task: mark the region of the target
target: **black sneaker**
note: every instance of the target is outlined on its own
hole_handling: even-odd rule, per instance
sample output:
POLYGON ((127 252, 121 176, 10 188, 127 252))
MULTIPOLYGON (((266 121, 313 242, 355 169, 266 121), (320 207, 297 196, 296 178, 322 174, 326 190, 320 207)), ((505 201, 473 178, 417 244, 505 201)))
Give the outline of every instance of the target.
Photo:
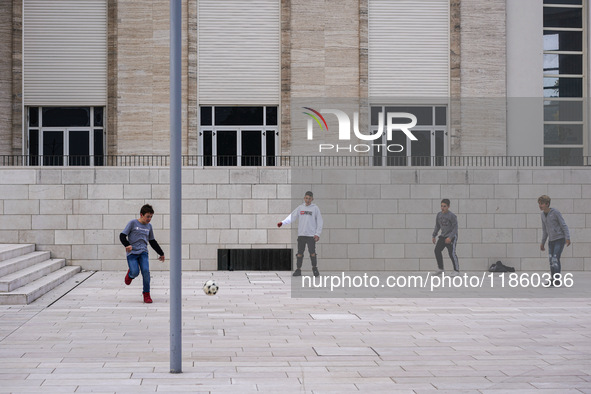
POLYGON ((318 267, 314 267, 312 268, 313 274, 316 278, 317 277, 319 276, 319 272, 317 268, 318 267))
POLYGON ((300 269, 296 269, 292 275, 292 276, 297 277, 297 276, 301 276, 301 271, 300 269))

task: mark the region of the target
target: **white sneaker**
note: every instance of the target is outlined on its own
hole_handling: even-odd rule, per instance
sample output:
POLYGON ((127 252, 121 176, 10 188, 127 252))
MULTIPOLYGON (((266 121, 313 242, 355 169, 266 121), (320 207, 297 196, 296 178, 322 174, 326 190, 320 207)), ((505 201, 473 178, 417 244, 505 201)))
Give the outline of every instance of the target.
POLYGON ((439 270, 432 272, 432 275, 436 276, 440 276, 443 275, 444 271, 442 270, 439 270))
POLYGON ((451 274, 452 277, 455 277, 460 275, 460 272, 458 271, 453 271, 451 274))

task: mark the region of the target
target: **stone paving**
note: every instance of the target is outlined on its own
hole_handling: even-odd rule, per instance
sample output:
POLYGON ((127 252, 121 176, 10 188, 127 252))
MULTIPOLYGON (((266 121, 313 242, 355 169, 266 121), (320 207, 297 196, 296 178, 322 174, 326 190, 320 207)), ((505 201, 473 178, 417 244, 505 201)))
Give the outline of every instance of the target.
POLYGON ((214 272, 221 288, 217 296, 207 297, 200 288, 211 272, 183 272, 183 374, 169 374, 169 277, 167 272, 152 272, 152 304, 143 304, 140 279, 127 286, 122 283, 125 272, 99 271, 60 298, 45 296, 29 306, 0 306, 0 393, 68 393, 77 392, 124 393, 149 392, 176 393, 323 393, 327 392, 440 393, 591 393, 591 299, 539 298, 533 299, 461 298, 291 298, 289 272, 214 272))

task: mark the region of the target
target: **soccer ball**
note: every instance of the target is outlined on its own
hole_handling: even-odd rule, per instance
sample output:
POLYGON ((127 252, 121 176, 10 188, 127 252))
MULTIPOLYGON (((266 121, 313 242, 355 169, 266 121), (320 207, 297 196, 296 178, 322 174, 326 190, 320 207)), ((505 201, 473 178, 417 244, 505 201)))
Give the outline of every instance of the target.
POLYGON ((205 282, 205 283, 203 287, 203 290, 206 295, 210 295, 211 296, 216 294, 219 288, 217 284, 214 279, 210 279, 205 282))

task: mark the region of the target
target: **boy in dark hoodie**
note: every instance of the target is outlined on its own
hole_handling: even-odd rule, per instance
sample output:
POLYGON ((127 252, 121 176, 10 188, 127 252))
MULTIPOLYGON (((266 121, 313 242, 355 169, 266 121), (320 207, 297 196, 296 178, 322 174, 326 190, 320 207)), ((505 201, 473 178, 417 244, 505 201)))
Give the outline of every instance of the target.
POLYGON ((434 252, 437 261, 438 269, 434 274, 439 275, 443 275, 443 261, 442 252, 444 248, 447 248, 449 256, 452 261, 454 271, 451 276, 455 276, 459 275, 459 263, 456 251, 456 247, 458 236, 458 223, 456 215, 453 212, 449 211, 450 201, 449 199, 443 199, 441 202, 441 212, 437 213, 435 227, 432 236, 432 242, 436 244, 434 252), (437 240, 437 235, 441 229, 441 233, 437 240))

